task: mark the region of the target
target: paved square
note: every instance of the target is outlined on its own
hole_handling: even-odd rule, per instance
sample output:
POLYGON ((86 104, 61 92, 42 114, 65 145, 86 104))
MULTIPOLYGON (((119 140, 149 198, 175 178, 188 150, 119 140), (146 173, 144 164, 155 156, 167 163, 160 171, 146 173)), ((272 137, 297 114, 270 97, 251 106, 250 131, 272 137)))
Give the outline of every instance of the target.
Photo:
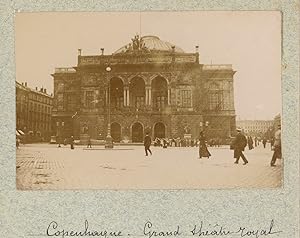
POLYGON ((93 146, 92 150, 82 146, 76 146, 74 151, 67 145, 57 149, 57 145, 43 144, 22 145, 17 151, 17 166, 16 170, 17 180, 17 189, 26 190, 96 189, 205 189, 228 188, 279 188, 282 184, 282 160, 277 160, 277 167, 270 167, 272 152, 269 146, 265 149, 260 146, 250 151, 245 151, 249 164, 243 165, 241 159, 240 164, 234 164, 233 153, 228 147, 208 148, 213 156, 209 159, 198 159, 198 148, 194 147, 170 147, 166 149, 159 147, 151 147, 154 155, 145 157, 143 146, 117 146, 112 150, 106 150, 101 146, 93 146))

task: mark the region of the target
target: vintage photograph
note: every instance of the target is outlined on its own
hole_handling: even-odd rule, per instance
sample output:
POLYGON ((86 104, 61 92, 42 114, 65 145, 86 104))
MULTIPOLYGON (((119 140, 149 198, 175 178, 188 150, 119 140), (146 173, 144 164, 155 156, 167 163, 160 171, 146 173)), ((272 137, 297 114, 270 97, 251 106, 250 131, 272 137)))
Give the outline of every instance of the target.
POLYGON ((18 190, 122 189, 204 189, 281 188, 283 183, 283 160, 281 142, 281 16, 280 11, 191 11, 187 12, 61 12, 17 13, 15 17, 16 97, 16 186, 18 190))

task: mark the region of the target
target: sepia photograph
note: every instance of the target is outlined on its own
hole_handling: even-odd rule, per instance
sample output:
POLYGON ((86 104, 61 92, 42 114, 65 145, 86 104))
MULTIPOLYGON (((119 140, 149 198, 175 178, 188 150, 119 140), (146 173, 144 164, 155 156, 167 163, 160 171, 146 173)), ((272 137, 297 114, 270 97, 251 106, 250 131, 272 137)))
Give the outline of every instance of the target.
POLYGON ((16 186, 18 190, 159 189, 228 189, 281 188, 283 184, 283 159, 281 144, 281 13, 277 11, 200 11, 162 12, 59 12, 19 13, 15 14, 16 100, 16 186))

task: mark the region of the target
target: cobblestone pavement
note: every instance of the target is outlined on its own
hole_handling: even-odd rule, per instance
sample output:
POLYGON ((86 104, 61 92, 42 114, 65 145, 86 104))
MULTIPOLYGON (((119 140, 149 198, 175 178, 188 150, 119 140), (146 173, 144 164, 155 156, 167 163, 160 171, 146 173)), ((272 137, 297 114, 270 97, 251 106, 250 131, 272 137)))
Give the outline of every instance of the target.
POLYGON ((261 146, 250 151, 246 150, 245 154, 249 161, 248 165, 243 165, 241 160, 239 164, 234 164, 233 153, 228 147, 208 148, 213 156, 209 159, 198 159, 198 147, 182 148, 172 147, 167 149, 152 147, 153 155, 146 157, 142 146, 117 146, 112 150, 106 150, 101 146, 95 146, 89 150, 83 146, 76 146, 74 151, 68 146, 63 146, 59 149, 56 145, 42 144, 22 145, 17 151, 16 173, 17 177, 17 188, 23 190, 89 189, 205 189, 228 188, 274 188, 282 186, 282 160, 277 160, 277 167, 270 167, 272 152, 269 147, 264 150, 261 146))

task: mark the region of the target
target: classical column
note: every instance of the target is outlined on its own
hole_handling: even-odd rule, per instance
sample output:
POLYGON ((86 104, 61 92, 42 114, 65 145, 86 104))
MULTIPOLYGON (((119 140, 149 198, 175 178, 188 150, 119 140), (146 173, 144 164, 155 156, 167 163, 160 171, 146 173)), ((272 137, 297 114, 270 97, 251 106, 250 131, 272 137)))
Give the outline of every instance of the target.
POLYGON ((130 98, 129 93, 129 89, 128 87, 126 91, 127 91, 126 95, 127 93, 127 106, 131 105, 130 104, 129 96, 130 98))
POLYGON ((148 88, 146 88, 145 91, 146 96, 145 99, 145 105, 148 105, 148 100, 149 102, 148 98, 149 92, 148 93, 148 88))
POLYGON ((127 106, 127 95, 126 90, 127 90, 124 86, 123 91, 123 102, 124 106, 127 106))
POLYGON ((167 93, 168 91, 168 97, 167 100, 169 106, 170 104, 170 93, 171 89, 169 87, 167 93))
POLYGON ((148 93, 148 99, 149 105, 152 105, 152 97, 151 88, 150 86, 148 93))
POLYGON ((106 88, 105 92, 106 106, 108 105, 108 90, 106 88))

